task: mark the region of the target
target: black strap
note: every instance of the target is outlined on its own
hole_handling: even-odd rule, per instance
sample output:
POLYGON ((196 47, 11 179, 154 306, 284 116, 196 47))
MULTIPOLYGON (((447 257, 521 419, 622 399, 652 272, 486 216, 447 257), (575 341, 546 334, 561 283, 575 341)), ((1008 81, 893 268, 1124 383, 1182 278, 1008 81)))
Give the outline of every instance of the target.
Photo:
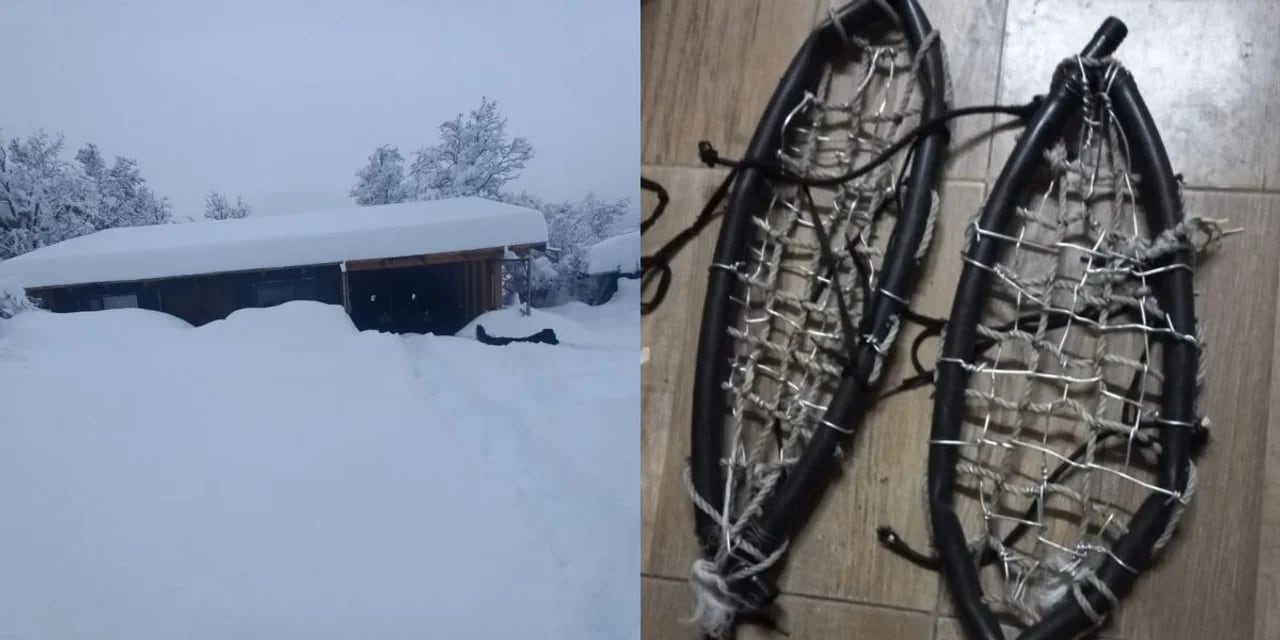
MULTIPOLYGON (((866 164, 835 177, 818 179, 810 178, 790 172, 777 163, 750 159, 735 160, 723 158, 711 143, 705 140, 698 143, 699 158, 708 167, 726 167, 732 169, 693 222, 651 255, 642 257, 642 291, 651 282, 656 283, 652 296, 641 303, 642 316, 651 313, 661 305, 670 287, 672 276, 670 263, 683 247, 699 235, 720 213, 719 208, 740 170, 749 168, 759 171, 766 177, 780 183, 805 187, 832 186, 849 182, 867 174, 892 159, 895 154, 927 135, 948 132, 946 125, 952 119, 970 115, 999 113, 1028 118, 1041 106, 1042 98, 1038 96, 1025 105, 998 105, 966 107, 949 111, 921 123, 900 138, 866 164)), ((642 236, 664 212, 669 201, 667 191, 657 182, 641 177, 641 187, 658 194, 659 204, 653 213, 641 223, 642 236)), ((896 201, 909 162, 910 156, 899 177, 899 188, 894 192, 896 201)))
MULTIPOLYGON (((672 277, 671 263, 676 255, 692 240, 699 236, 704 229, 720 215, 719 205, 723 200, 737 175, 736 169, 729 173, 706 203, 693 223, 681 231, 653 254, 641 257, 642 290, 656 277, 657 286, 650 299, 641 301, 641 314, 646 315, 657 309, 663 301, 669 289, 672 277)), ((646 222, 652 223, 665 207, 665 200, 662 199, 665 189, 659 192, 660 203, 659 207, 646 222)))

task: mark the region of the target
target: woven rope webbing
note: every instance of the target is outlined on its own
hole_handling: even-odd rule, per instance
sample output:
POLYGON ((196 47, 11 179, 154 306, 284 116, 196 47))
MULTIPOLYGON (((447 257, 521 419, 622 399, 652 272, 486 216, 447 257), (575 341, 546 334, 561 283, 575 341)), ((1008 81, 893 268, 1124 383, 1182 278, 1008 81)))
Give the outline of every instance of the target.
POLYGON ((966 393, 967 417, 961 439, 942 443, 959 447, 957 506, 975 549, 990 546, 997 554, 996 570, 984 576, 989 607, 1030 625, 1063 598, 1073 597, 1097 624, 1104 618, 1083 596, 1080 585, 1090 582, 1108 599, 1115 600, 1093 573, 1125 529, 1136 507, 1153 491, 1181 504, 1156 548, 1164 546, 1195 487, 1194 466, 1186 490, 1177 495, 1154 484, 1158 428, 1194 428, 1193 424, 1173 424, 1160 418, 1161 340, 1187 340, 1199 345, 1201 358, 1196 387, 1203 377, 1204 344, 1200 337, 1175 333, 1148 285, 1159 270, 1150 266, 1160 257, 1182 248, 1200 252, 1222 237, 1218 225, 1195 217, 1151 239, 1135 200, 1142 182, 1128 171, 1127 143, 1103 92, 1115 64, 1076 59, 1071 64, 1102 65, 1100 86, 1087 91, 1080 127, 1046 154, 1048 170, 1038 194, 1018 208, 1011 228, 998 230, 970 225, 970 244, 980 236, 1000 242, 1002 259, 988 269, 993 288, 978 329, 979 361, 959 363, 971 372, 966 393), (1007 548, 1003 541, 1018 526, 1027 533, 1007 548))
MULTIPOLYGON (((742 540, 742 529, 751 517, 759 514, 787 467, 795 463, 818 428, 847 429, 822 420, 843 371, 838 355, 848 353, 832 279, 838 282, 855 328, 859 325, 865 289, 874 292, 887 232, 896 211, 895 185, 904 160, 902 153, 861 178, 830 189, 812 189, 813 207, 800 187, 778 185, 768 210, 751 219, 754 226, 744 264, 712 266, 731 271, 739 281, 732 301, 740 307, 738 321, 727 329, 734 343, 730 377, 722 384, 727 397, 724 503, 709 504, 687 483, 694 504, 719 522, 721 539, 716 557, 696 562, 691 579, 699 602, 693 618, 714 636, 726 630, 738 605, 724 583, 766 570, 782 556, 787 542, 767 557, 742 540), (755 559, 754 563, 730 576, 721 573, 731 550, 755 559), (834 275, 820 248, 813 217, 819 215, 838 270, 834 275)), ((872 42, 846 34, 847 58, 833 62, 817 91, 790 113, 779 158, 788 170, 813 179, 836 176, 865 164, 918 122, 920 97, 915 75, 925 52, 939 41, 931 34, 914 59, 903 40, 872 42)), ((927 234, 931 236, 938 203, 935 194, 927 234)), ((881 373, 878 361, 872 377, 881 373)))

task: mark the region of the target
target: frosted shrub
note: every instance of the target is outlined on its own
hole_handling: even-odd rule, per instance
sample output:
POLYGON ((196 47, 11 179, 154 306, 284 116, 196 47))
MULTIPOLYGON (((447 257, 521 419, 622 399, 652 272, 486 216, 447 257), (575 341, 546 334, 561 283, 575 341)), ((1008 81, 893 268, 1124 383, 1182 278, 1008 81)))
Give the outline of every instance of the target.
POLYGON ((9 319, 22 312, 38 309, 38 305, 27 295, 24 288, 11 278, 0 279, 0 319, 9 319))

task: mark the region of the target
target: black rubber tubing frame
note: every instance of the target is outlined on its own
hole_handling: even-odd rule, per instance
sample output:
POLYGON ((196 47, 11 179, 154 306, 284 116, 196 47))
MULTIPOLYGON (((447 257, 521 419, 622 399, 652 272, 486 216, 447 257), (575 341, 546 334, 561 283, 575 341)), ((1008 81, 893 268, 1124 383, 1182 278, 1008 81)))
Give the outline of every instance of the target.
MULTIPOLYGON (((941 558, 946 581, 967 635, 984 640, 1000 640, 1004 637, 995 615, 983 602, 976 564, 953 506, 957 451, 953 445, 931 444, 928 465, 928 494, 934 543, 941 558)), ((1130 146, 1132 168, 1142 179, 1139 197, 1152 237, 1178 224, 1183 218, 1179 189, 1157 129, 1130 73, 1120 69, 1110 88, 1110 99, 1130 146)), ((939 361, 931 437, 933 441, 955 440, 960 436, 969 371, 955 361, 973 362, 976 326, 989 293, 989 271, 965 262, 959 283, 939 361)), ((1051 142, 1059 138, 1070 117, 1081 104, 1079 69, 1060 68, 1050 93, 1025 130, 993 188, 979 220, 983 229, 999 230, 1008 227, 1022 187, 1051 142)), ((1125 596, 1150 559, 1153 545, 1165 530, 1177 504, 1170 496, 1153 492, 1141 505, 1121 538, 1095 574, 1118 599, 1125 596)), ((1198 364, 1198 346, 1177 338, 1164 341, 1161 417, 1183 423, 1194 422, 1195 377, 1198 364)), ((1184 248, 1155 266, 1180 265, 1152 277, 1155 297, 1177 333, 1186 336, 1196 335, 1190 254, 1184 248)), ((1160 429, 1161 450, 1157 480, 1160 487, 1179 493, 1186 489, 1190 459, 1190 430, 1181 428, 1160 429)), ((1023 640, 1052 640, 1072 638, 1094 625, 1073 597, 1067 596, 1020 636, 1023 640)), ((1083 53, 1092 58, 1109 56, 1125 35, 1123 24, 1110 17, 1083 53)), ((1003 243, 998 239, 978 235, 971 244, 967 257, 990 268, 997 260, 1003 243)), ((1093 611, 1108 612, 1112 603, 1087 581, 1080 586, 1093 611)))
MULTIPOLYGON (((693 486, 700 496, 716 507, 723 502, 724 473, 721 466, 726 399, 722 385, 729 375, 731 345, 727 331, 735 317, 730 298, 737 282, 734 273, 711 266, 698 347, 694 387, 690 465, 693 486)), ((903 305, 898 299, 909 300, 915 284, 916 252, 926 228, 950 133, 941 127, 918 141, 902 206, 886 252, 878 288, 890 291, 893 297, 875 291, 861 330, 882 342, 903 305)), ((768 556, 793 535, 807 519, 832 476, 837 463, 836 452, 848 437, 832 428, 819 428, 800 461, 790 470, 762 511, 743 531, 752 544, 768 556)), ((750 160, 773 162, 780 147, 784 120, 808 91, 816 91, 825 64, 844 44, 837 26, 828 19, 814 31, 796 54, 772 97, 744 156, 750 160)), ((765 214, 773 193, 766 179, 755 169, 745 167, 734 183, 714 254, 713 265, 735 265, 742 260, 753 216, 765 214)), ((863 345, 857 354, 853 372, 847 372, 826 413, 825 421, 850 427, 859 423, 875 393, 864 387, 877 355, 872 345, 863 345)), ((926 53, 919 79, 926 94, 922 120, 946 112, 944 66, 939 41, 926 53)), ((891 0, 913 56, 933 29, 915 0, 891 0)), ((846 32, 855 32, 879 19, 888 19, 878 3, 869 0, 846 5, 835 17, 846 32)), ((766 606, 777 594, 770 577, 757 576, 729 585, 736 595, 753 607, 766 606)), ((721 540, 715 519, 695 509, 695 525, 704 554, 713 557, 721 540)), ((747 561, 736 556, 731 563, 747 561)))

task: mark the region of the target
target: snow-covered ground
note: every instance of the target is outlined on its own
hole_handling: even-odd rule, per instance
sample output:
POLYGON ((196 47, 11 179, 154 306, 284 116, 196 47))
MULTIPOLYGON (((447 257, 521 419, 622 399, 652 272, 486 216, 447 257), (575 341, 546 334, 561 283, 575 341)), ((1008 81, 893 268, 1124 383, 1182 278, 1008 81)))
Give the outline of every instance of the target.
POLYGON ((615 299, 599 308, 576 304, 523 316, 509 309, 478 319, 494 335, 526 335, 550 325, 561 345, 482 346, 470 326, 457 337, 403 336, 356 331, 340 308, 307 301, 238 312, 226 320, 195 329, 167 315, 131 309, 77 314, 24 313, 0 322, 0 392, 5 401, 0 449, 0 637, 40 639, 205 639, 638 638, 639 296, 634 281, 623 281, 615 299))

